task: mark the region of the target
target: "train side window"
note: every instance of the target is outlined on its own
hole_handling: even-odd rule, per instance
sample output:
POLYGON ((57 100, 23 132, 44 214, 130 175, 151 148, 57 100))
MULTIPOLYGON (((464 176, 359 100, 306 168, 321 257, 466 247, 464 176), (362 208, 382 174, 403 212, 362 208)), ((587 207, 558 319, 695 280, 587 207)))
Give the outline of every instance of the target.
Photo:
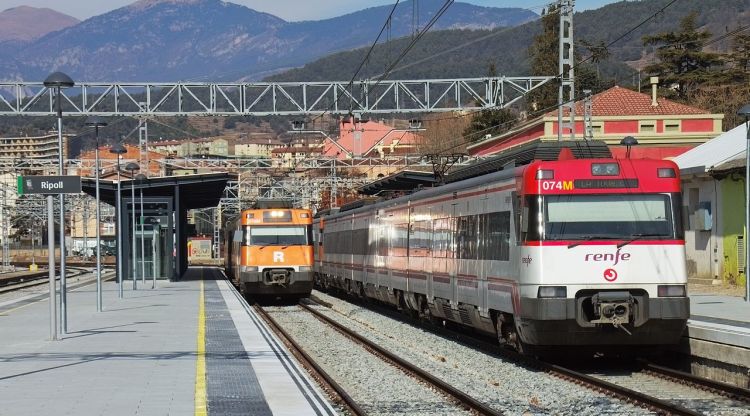
POLYGON ((396 257, 406 257, 408 253, 408 230, 409 232, 408 224, 396 224, 394 227, 395 236, 392 240, 393 244, 392 248, 390 255, 396 257))
POLYGON ((242 242, 243 240, 243 234, 242 230, 235 230, 233 236, 233 242, 242 242))
POLYGON ((514 227, 514 234, 516 243, 519 243, 521 240, 521 228, 522 217, 521 198, 516 191, 511 193, 514 227))
POLYGON ((477 216, 472 215, 468 216, 459 217, 457 223, 457 241, 456 246, 457 254, 457 258, 464 259, 475 259, 477 258, 478 226, 477 216))
POLYGON ((487 241, 489 242, 487 254, 485 258, 493 260, 508 261, 510 257, 510 211, 498 212, 489 214, 488 219, 488 230, 487 241))
POLYGON ((444 258, 449 257, 448 254, 450 250, 452 231, 450 225, 451 223, 449 218, 435 219, 433 226, 432 249, 433 257, 438 258, 444 258))
POLYGON ((431 248, 431 239, 432 235, 429 221, 419 221, 412 224, 411 223, 409 237, 409 256, 418 257, 429 257, 431 248))
POLYGON ((359 255, 367 255, 368 233, 368 229, 364 229, 359 229, 352 232, 353 237, 352 246, 352 254, 359 255))
POLYGON ((388 255, 388 227, 384 225, 378 226, 378 241, 377 254, 384 257, 388 255))

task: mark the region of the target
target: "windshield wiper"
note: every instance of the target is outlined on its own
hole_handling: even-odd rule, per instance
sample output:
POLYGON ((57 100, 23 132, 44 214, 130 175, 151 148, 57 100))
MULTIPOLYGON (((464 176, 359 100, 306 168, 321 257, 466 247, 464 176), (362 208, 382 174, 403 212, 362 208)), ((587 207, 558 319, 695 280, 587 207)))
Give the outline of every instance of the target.
POLYGON ((632 234, 630 239, 622 242, 617 245, 617 248, 620 248, 633 242, 637 240, 639 240, 646 237, 665 237, 667 236, 663 234, 651 233, 635 233, 637 234, 632 234))
POLYGON ((596 240, 598 239, 607 240, 615 238, 611 236, 595 235, 586 235, 588 236, 583 236, 580 241, 577 241, 568 245, 569 249, 577 246, 582 244, 587 241, 596 240))

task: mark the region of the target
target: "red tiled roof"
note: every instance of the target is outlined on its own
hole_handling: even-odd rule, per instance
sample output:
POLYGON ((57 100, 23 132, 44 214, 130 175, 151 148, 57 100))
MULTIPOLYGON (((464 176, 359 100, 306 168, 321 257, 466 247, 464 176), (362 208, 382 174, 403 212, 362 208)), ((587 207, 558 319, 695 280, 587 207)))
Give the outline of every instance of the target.
MULTIPOLYGON (((615 86, 600 93, 596 94, 592 97, 593 116, 645 116, 710 114, 705 110, 678 103, 661 97, 657 97, 658 106, 651 106, 651 96, 624 88, 619 86, 615 86)), ((583 100, 576 102, 575 109, 577 116, 582 116, 584 112, 583 104, 583 100)), ((557 110, 553 110, 545 115, 550 116, 557 115, 557 110)))

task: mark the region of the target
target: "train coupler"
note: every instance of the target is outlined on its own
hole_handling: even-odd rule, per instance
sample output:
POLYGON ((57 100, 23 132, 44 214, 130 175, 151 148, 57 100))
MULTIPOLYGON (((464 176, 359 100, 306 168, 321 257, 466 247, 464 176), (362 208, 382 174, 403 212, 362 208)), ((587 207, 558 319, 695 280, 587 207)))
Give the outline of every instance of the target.
POLYGON ((616 292, 601 292, 593 295, 591 299, 594 309, 594 314, 597 319, 590 321, 591 323, 606 324, 610 324, 617 328, 621 329, 629 335, 633 335, 623 325, 630 323, 633 308, 634 300, 631 294, 625 291, 618 291, 616 292))
POLYGON ((266 284, 273 285, 286 286, 290 281, 290 277, 291 273, 289 270, 281 269, 272 269, 264 271, 264 281, 266 284))

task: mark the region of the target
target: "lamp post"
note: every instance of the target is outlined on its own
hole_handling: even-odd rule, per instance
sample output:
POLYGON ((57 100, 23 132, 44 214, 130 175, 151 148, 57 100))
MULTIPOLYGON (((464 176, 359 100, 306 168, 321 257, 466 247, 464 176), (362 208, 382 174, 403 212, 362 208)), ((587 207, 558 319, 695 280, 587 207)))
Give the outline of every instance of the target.
POLYGON ((102 117, 92 116, 87 119, 85 123, 88 126, 93 126, 95 129, 95 170, 96 206, 95 210, 96 214, 96 277, 97 299, 97 311, 102 312, 102 297, 101 274, 101 244, 100 229, 101 225, 100 214, 100 195, 99 180, 100 176, 99 149, 99 127, 104 127, 108 125, 102 117))
MULTIPOLYGON (((140 237, 141 247, 141 271, 142 283, 145 287, 145 241, 144 218, 144 210, 143 191, 143 187, 141 186, 139 190, 140 194, 140 229, 141 233, 140 237)), ((139 183, 143 184, 147 177, 141 173, 137 175, 136 174, 135 179, 139 181, 139 183)), ((154 288, 152 285, 152 289, 154 288)))
POLYGON ((747 239, 750 234, 750 205, 750 104, 746 104, 738 110, 738 115, 745 117, 746 133, 746 163, 745 168, 746 172, 745 179, 745 184, 746 188, 745 193, 745 247, 746 251, 745 256, 745 301, 750 303, 750 279, 748 276, 748 268, 750 265, 750 247, 747 243, 747 239))
MULTIPOLYGON (((64 175, 62 124, 62 111, 61 88, 69 88, 75 85, 74 81, 67 75, 61 72, 54 72, 44 80, 43 85, 47 88, 54 88, 58 126, 58 144, 59 152, 58 157, 59 169, 59 175, 64 175)), ((67 314, 66 291, 65 256, 65 224, 64 217, 65 213, 64 202, 64 194, 59 194, 60 211, 59 215, 60 229, 60 289, 61 331, 64 335, 67 331, 67 314)))
POLYGON ((136 237, 135 239, 136 231, 136 215, 135 188, 135 178, 134 173, 141 168, 136 162, 130 162, 125 167, 125 169, 131 172, 131 198, 132 220, 132 233, 131 237, 132 243, 132 250, 131 252, 133 277, 133 290, 137 290, 137 277, 136 279, 137 270, 136 237))
POLYGON ((121 227, 122 223, 121 218, 121 196, 120 163, 120 159, 121 155, 127 152, 126 148, 120 143, 114 145, 109 149, 110 153, 116 154, 117 160, 117 184, 116 207, 117 212, 116 215, 116 228, 117 264, 118 297, 123 298, 123 281, 122 258, 122 248, 121 233, 122 229, 121 227))
POLYGON ((32 268, 36 267, 35 260, 35 251, 36 251, 34 238, 35 240, 35 230, 33 229, 29 229, 29 232, 31 236, 32 254, 32 262, 31 266, 32 268))

